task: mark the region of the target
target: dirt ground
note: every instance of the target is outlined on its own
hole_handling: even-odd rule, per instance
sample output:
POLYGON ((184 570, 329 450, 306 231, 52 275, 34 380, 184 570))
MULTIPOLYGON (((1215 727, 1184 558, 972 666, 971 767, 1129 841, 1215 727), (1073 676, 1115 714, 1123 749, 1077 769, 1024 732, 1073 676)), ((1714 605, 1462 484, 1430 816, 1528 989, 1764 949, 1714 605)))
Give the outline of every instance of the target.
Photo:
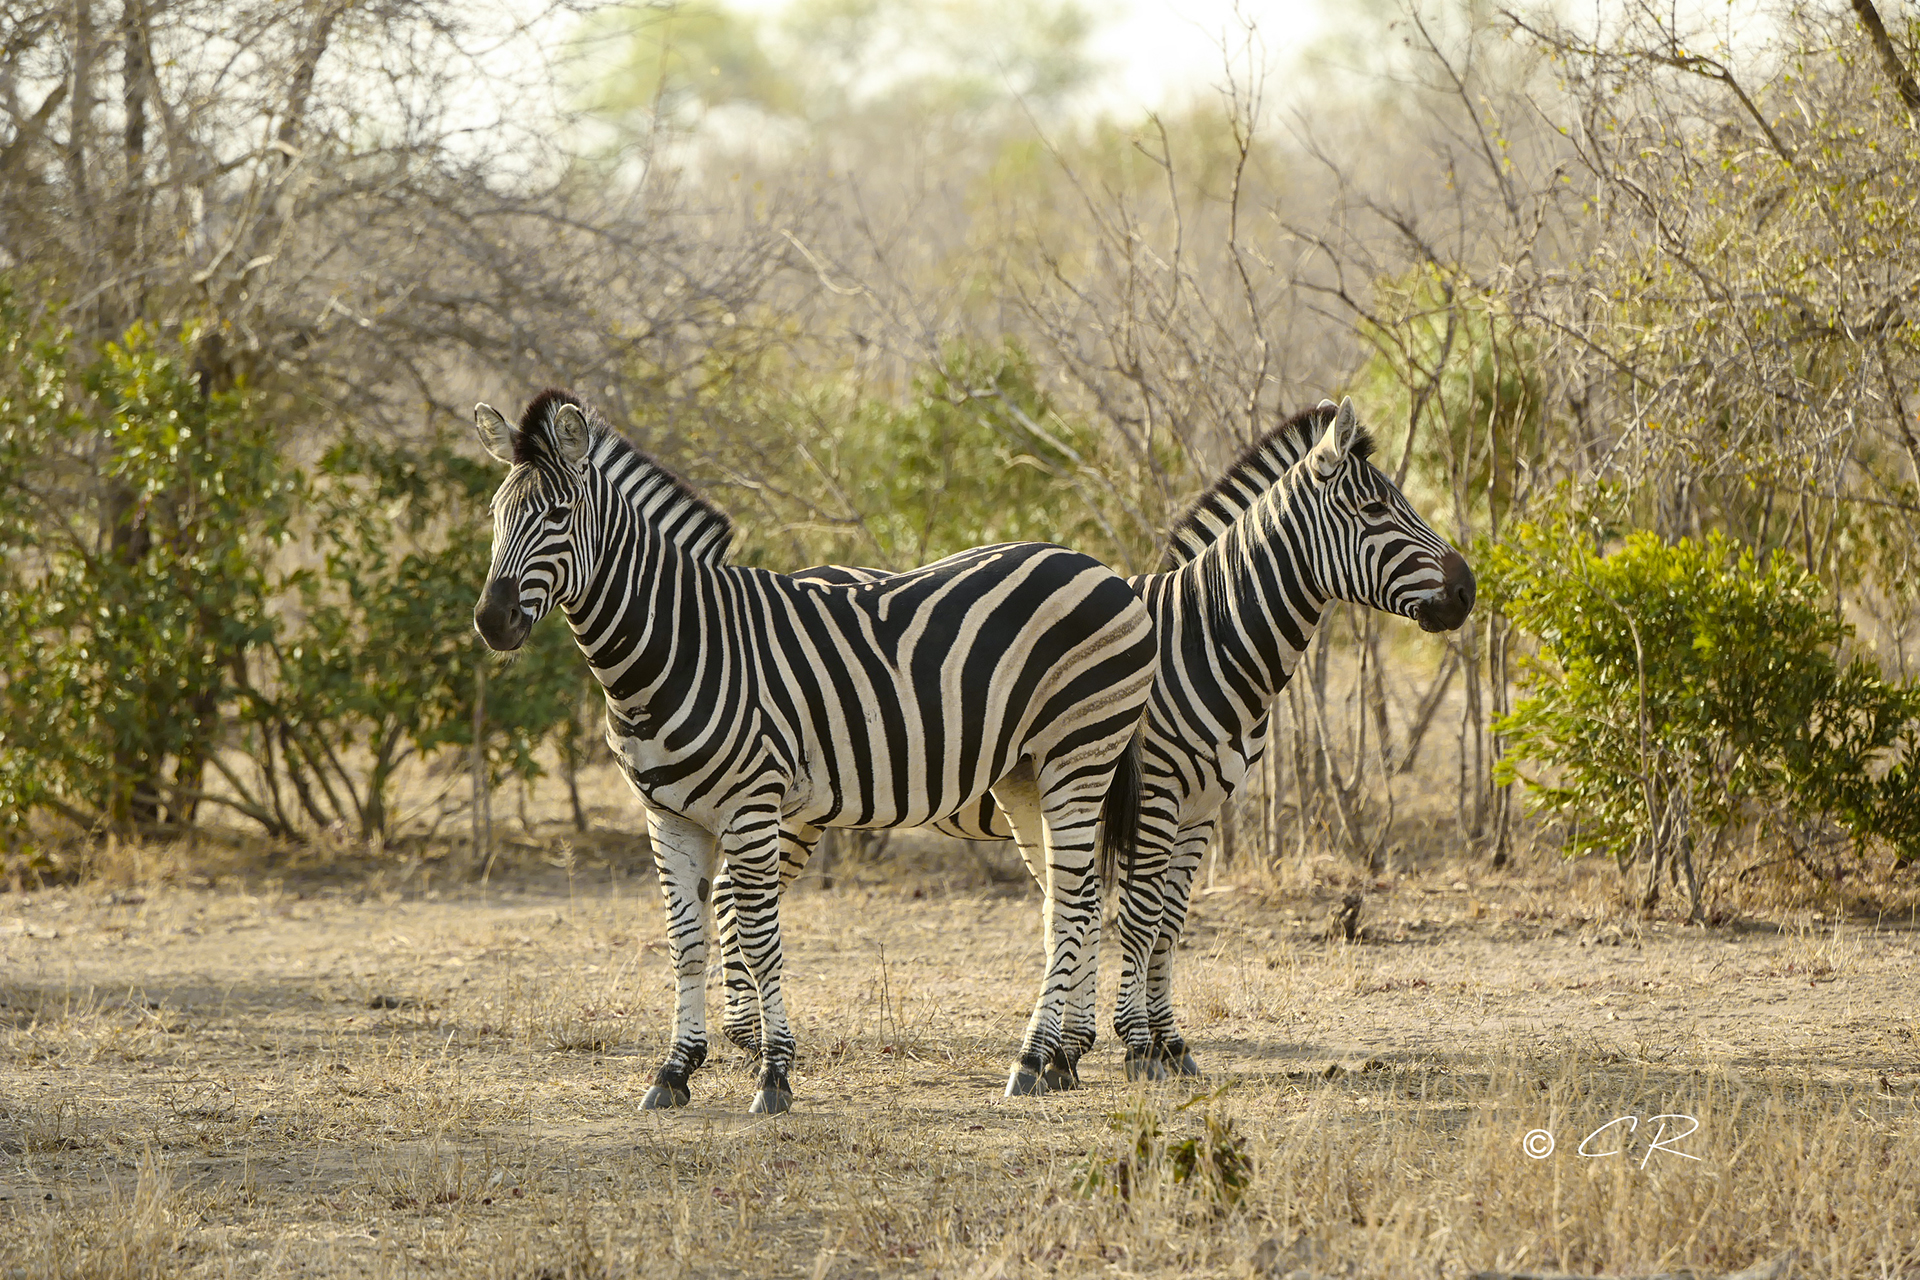
MULTIPOLYGON (((57 889, 0 896, 0 1264, 5 1275, 1024 1275, 1028 1274, 1463 1275, 1477 1268, 1728 1271, 1791 1249, 1798 1275, 1920 1276, 1920 1012, 1916 921, 1796 910, 1703 930, 1623 915, 1606 873, 1557 865, 1499 876, 1455 868, 1363 881, 1329 864, 1290 887, 1223 877, 1199 897, 1179 969, 1178 1009, 1208 1077, 1197 1085, 1128 1085, 1110 1036, 1088 1058, 1083 1091, 1030 1101, 999 1096, 1041 972, 1036 895, 1005 866, 958 846, 946 862, 935 852, 803 881, 785 904, 789 1005, 801 1043, 791 1116, 748 1119, 748 1066, 731 1047, 717 1048, 683 1112, 637 1110, 669 1035, 672 1001, 654 881, 634 858, 585 856, 454 884, 433 868, 57 889), (1359 942, 1326 941, 1328 919, 1350 890, 1365 894, 1359 942)), ((1102 973, 1103 1035, 1116 975, 1111 954, 1102 973)))

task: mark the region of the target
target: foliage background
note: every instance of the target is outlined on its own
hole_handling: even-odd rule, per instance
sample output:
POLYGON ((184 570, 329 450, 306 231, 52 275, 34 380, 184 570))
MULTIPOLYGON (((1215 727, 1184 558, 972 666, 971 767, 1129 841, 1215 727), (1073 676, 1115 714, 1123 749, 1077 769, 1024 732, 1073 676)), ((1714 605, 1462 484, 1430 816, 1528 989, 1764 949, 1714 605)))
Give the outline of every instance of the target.
POLYGON ((834 560, 898 568, 992 538, 1050 537, 1143 571, 1172 517, 1236 450, 1292 410, 1350 389, 1383 442, 1379 457, 1444 533, 1494 571, 1489 608, 1446 640, 1336 608, 1279 707, 1260 773, 1222 826, 1221 858, 1270 862, 1329 847, 1373 869, 1433 833, 1498 865, 1520 850, 1605 850, 1635 873, 1687 875, 1693 912, 1752 867, 1785 855, 1825 881, 1912 851, 1900 780, 1912 777, 1920 448, 1916 432, 1916 19, 1904 9, 1786 3, 1686 17, 1633 4, 1586 15, 1441 3, 1360 6, 1309 49, 1256 7, 1224 41, 1215 84, 1147 112, 1100 105, 1099 10, 1070 0, 798 0, 776 8, 568 3, 529 21, 435 0, 271 4, 260 0, 40 0, 0 16, 0 298, 8 349, 0 414, 0 826, 17 870, 76 834, 246 827, 289 841, 332 829, 379 843, 459 818, 502 771, 573 770, 590 755, 591 695, 553 628, 512 668, 483 662, 467 632, 488 473, 465 437, 473 400, 514 406, 543 385, 573 386, 739 516, 745 560, 784 569, 834 560), (1624 592, 1636 627, 1672 640, 1671 705, 1689 705, 1713 654, 1796 656, 1788 680, 1838 725, 1817 750, 1723 688, 1717 711, 1680 714, 1636 810, 1592 770, 1654 767, 1548 725, 1619 691, 1618 633, 1566 626, 1580 582, 1624 592), (419 768, 445 795, 420 815, 392 811, 394 771, 419 768), (1726 803, 1668 804, 1711 778, 1732 780, 1726 803))

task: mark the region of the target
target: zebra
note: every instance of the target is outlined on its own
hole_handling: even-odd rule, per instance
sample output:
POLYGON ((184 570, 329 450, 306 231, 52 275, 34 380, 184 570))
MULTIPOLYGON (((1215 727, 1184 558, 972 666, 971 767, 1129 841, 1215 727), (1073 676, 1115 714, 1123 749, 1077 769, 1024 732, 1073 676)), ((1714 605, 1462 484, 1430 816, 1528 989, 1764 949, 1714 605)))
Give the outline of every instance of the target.
POLYGON ((607 696, 607 741, 647 813, 678 987, 674 1042, 641 1105, 647 1110, 687 1105, 690 1077, 705 1059, 706 908, 722 856, 732 881, 729 915, 757 996, 759 1071, 752 1113, 788 1111, 794 1043, 782 999, 778 908, 782 865, 802 864, 826 826, 914 826, 954 814, 993 789, 1011 827, 1044 852, 1046 976, 1006 1089, 1009 1095, 1044 1092, 1045 1065, 1059 1052, 1064 1005, 1100 907, 1094 832, 1103 828, 1102 858, 1130 857, 1138 809, 1139 721, 1155 675, 1156 651, 1146 610, 1121 578, 1089 556, 1046 543, 1009 543, 962 552, 919 570, 843 587, 726 563, 733 530, 727 517, 567 392, 548 390, 531 401, 516 429, 484 402, 474 418, 483 447, 511 468, 492 501, 493 548, 474 626, 492 650, 513 651, 557 604, 607 696))
MULTIPOLYGON (((1407 616, 1431 633, 1463 626, 1475 600, 1475 577, 1464 558, 1436 535, 1387 476, 1370 462, 1374 440, 1359 424, 1350 398, 1295 414, 1248 448, 1172 526, 1161 572, 1128 578, 1154 619, 1160 669, 1148 707, 1142 756, 1143 794, 1136 859, 1115 913, 1125 959, 1114 1021, 1129 1079, 1199 1074, 1199 1067, 1179 1031, 1171 1002, 1173 956, 1186 917, 1193 880, 1221 810, 1264 753, 1269 714, 1330 602, 1339 599, 1407 616)), ((1049 1088, 1077 1086, 1077 1062, 1094 1041, 1094 961, 1091 947, 1068 1008, 1062 1047, 1044 1073, 1049 1088)), ((990 796, 936 825, 949 834, 972 839, 1006 839, 1015 834, 990 796)), ((728 1035, 737 1040, 751 1015, 752 990, 728 949, 728 1035)), ((875 571, 828 565, 796 576, 854 582, 875 571)), ((1035 851, 1023 839, 1022 854, 1035 869, 1035 851)))

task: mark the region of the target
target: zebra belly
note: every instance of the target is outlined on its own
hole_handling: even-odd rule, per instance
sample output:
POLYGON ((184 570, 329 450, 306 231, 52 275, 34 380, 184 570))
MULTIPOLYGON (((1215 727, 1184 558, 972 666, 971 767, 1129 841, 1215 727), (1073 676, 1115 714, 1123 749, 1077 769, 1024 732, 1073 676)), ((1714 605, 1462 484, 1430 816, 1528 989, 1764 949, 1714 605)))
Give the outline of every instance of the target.
POLYGON ((958 812, 932 824, 936 830, 953 837, 970 840, 998 841, 1013 839, 1012 826, 990 793, 981 797, 958 812))
MULTIPOLYGON (((663 782, 662 770, 686 763, 664 751, 649 735, 620 732, 633 721, 608 717, 606 739, 632 789, 648 807, 686 818, 718 833, 732 805, 727 800, 745 787, 761 788, 770 771, 780 777, 783 794, 779 804, 783 821, 796 825, 874 829, 931 825, 963 839, 1010 839, 1011 827, 993 804, 985 777, 978 778, 971 793, 936 813, 923 796, 898 796, 876 785, 855 793, 835 792, 830 782, 805 766, 796 770, 770 762, 766 751, 746 753, 750 763, 700 770, 663 782)), ((1004 763, 996 761, 979 770, 986 777, 1005 772, 1004 763)))
MULTIPOLYGON (((957 809, 948 804, 938 813, 919 796, 904 797, 842 794, 836 797, 827 783, 803 772, 792 780, 783 812, 784 819, 822 828, 905 828, 931 825, 947 833, 970 839, 997 839, 1005 835, 973 834, 986 829, 980 810, 993 813, 991 797, 983 786, 960 802, 957 809)), ((1010 833, 1003 817, 999 820, 1003 831, 1010 833)))

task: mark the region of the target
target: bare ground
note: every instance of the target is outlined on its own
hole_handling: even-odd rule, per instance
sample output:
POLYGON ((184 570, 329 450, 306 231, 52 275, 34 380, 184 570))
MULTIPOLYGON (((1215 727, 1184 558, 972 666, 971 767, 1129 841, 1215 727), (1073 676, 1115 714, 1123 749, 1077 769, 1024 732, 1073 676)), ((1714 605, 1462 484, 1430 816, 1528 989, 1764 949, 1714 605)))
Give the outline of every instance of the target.
POLYGON ((1128 1085, 1110 1039, 1084 1065, 1085 1090, 1035 1101, 999 1097, 1040 974, 1036 896, 971 853, 909 871, 870 866, 795 890, 785 911, 790 1002, 801 1044, 792 1116, 749 1120, 747 1064, 727 1047, 695 1079, 695 1106, 669 1115, 636 1109, 668 1037, 672 1006, 654 882, 624 855, 437 890, 430 864, 408 874, 65 889, 0 896, 0 1272, 11 1275, 1025 1275, 1030 1274, 1463 1275, 1477 1268, 1727 1271, 1791 1248, 1799 1275, 1920 1275, 1920 1018, 1915 921, 1790 911, 1707 930, 1621 916, 1607 876, 1558 866, 1497 878, 1445 870, 1361 882, 1329 865, 1290 888, 1225 882, 1200 895, 1180 970, 1179 1009, 1208 1076, 1199 1087, 1128 1085), (1365 893, 1361 942, 1324 940, 1341 894, 1365 893))

